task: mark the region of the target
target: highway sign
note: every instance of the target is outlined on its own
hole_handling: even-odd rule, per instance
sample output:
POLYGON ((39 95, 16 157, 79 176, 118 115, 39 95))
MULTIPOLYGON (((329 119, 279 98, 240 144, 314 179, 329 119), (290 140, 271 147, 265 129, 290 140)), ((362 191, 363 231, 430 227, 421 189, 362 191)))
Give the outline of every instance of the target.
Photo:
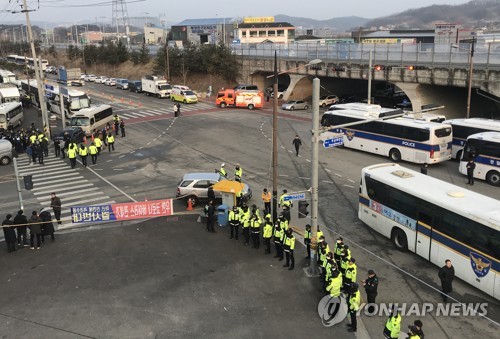
POLYGON ((340 137, 336 138, 328 139, 324 140, 323 145, 325 148, 336 147, 334 146, 339 146, 343 145, 343 137, 340 137))
POLYGON ((287 195, 283 198, 284 201, 301 200, 305 199, 305 193, 299 193, 295 194, 291 194, 287 195))

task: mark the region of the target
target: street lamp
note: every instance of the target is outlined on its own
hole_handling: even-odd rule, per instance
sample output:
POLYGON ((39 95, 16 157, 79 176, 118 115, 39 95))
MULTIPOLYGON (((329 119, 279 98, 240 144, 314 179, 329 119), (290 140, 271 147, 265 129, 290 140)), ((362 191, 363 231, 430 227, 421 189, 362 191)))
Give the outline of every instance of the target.
MULTIPOLYGON (((273 75, 267 76, 267 78, 274 78, 273 89, 273 130, 272 134, 273 148, 273 153, 272 151, 273 159, 272 163, 273 171, 273 208, 272 206, 273 214, 273 221, 275 222, 277 219, 277 202, 278 198, 277 194, 278 178, 278 107, 278 75, 285 74, 303 67, 306 67, 317 64, 322 62, 321 58, 312 60, 306 64, 288 70, 283 72, 278 73, 277 55, 277 51, 275 49, 274 62, 274 70, 273 75)), ((315 96, 313 92, 313 115, 314 113, 314 99, 315 96)), ((318 94, 318 99, 317 104, 319 103, 319 91, 318 94)), ((318 112, 319 117, 319 105, 317 105, 318 112)), ((314 216, 314 212, 311 215, 312 218, 314 216)))
MULTIPOLYGON (((468 94, 467 98, 466 115, 467 120, 470 116, 471 97, 472 91, 473 68, 473 59, 475 48, 476 39, 477 38, 473 37, 469 47, 469 57, 468 64, 469 62, 468 69, 469 67, 468 84, 468 94)), ((452 48, 461 49, 458 45, 451 45, 452 48)))

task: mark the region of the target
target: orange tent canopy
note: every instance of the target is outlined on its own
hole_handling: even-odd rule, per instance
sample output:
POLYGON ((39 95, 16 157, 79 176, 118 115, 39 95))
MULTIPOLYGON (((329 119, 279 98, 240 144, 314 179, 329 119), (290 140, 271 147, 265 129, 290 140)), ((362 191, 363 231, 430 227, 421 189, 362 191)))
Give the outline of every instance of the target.
POLYGON ((236 194, 242 191, 244 187, 244 184, 236 181, 224 180, 222 180, 213 185, 213 190, 216 191, 236 194))

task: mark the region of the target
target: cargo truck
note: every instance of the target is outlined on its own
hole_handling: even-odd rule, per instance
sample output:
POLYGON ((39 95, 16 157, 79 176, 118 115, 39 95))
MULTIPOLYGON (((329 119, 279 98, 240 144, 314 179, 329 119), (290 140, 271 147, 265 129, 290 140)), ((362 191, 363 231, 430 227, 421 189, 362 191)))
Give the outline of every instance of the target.
POLYGON ((65 84, 68 86, 81 86, 85 83, 84 82, 81 78, 81 69, 79 68, 69 68, 67 69, 63 66, 59 66, 58 74, 59 76, 58 82, 65 84))
POLYGON ((172 91, 172 87, 167 81, 156 76, 146 76, 141 79, 142 90, 147 96, 151 95, 156 96, 159 98, 169 98, 172 91))

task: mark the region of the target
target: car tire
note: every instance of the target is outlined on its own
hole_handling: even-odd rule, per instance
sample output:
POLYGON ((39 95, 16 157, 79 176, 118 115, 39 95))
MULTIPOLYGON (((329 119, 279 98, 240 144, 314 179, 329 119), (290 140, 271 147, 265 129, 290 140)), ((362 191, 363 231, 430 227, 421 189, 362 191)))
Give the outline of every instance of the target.
POLYGON ((460 160, 462 156, 463 151, 461 150, 457 152, 456 156, 456 160, 459 161, 460 161, 460 160))
POLYGON ((193 195, 186 197, 186 206, 188 206, 189 202, 190 200, 193 208, 194 207, 197 206, 198 202, 198 197, 194 195, 193 195))
POLYGON ((290 108, 290 111, 294 111, 294 107, 292 105, 290 108))
POLYGON ((185 104, 187 104, 187 101, 185 100, 182 102, 185 104))
POLYGON ((395 248, 400 251, 407 251, 408 247, 408 243, 406 235, 401 229, 395 228, 392 232, 391 237, 391 241, 392 241, 395 248))
POLYGON ((306 106, 304 106, 304 110, 307 110, 309 108, 306 104, 306 106))
POLYGON ((221 102, 220 105, 221 108, 224 108, 228 105, 224 102, 221 102))
POLYGON ((401 161, 401 154, 399 150, 394 148, 395 149, 391 149, 389 153, 389 157, 393 162, 397 162, 401 161))
POLYGON ((12 160, 8 157, 6 156, 0 159, 0 164, 3 165, 9 165, 11 161, 12 160))
POLYGON ((496 171, 492 170, 493 171, 488 172, 486 176, 486 180, 490 185, 495 186, 500 186, 500 173, 496 171))
POLYGON ((320 106, 323 108, 327 107, 326 106, 326 104, 324 103, 320 106))
POLYGON ((249 110, 253 110, 254 109, 254 105, 253 104, 249 104, 248 107, 249 110))
POLYGON ((137 90, 136 88, 135 93, 139 93, 138 88, 137 90))

